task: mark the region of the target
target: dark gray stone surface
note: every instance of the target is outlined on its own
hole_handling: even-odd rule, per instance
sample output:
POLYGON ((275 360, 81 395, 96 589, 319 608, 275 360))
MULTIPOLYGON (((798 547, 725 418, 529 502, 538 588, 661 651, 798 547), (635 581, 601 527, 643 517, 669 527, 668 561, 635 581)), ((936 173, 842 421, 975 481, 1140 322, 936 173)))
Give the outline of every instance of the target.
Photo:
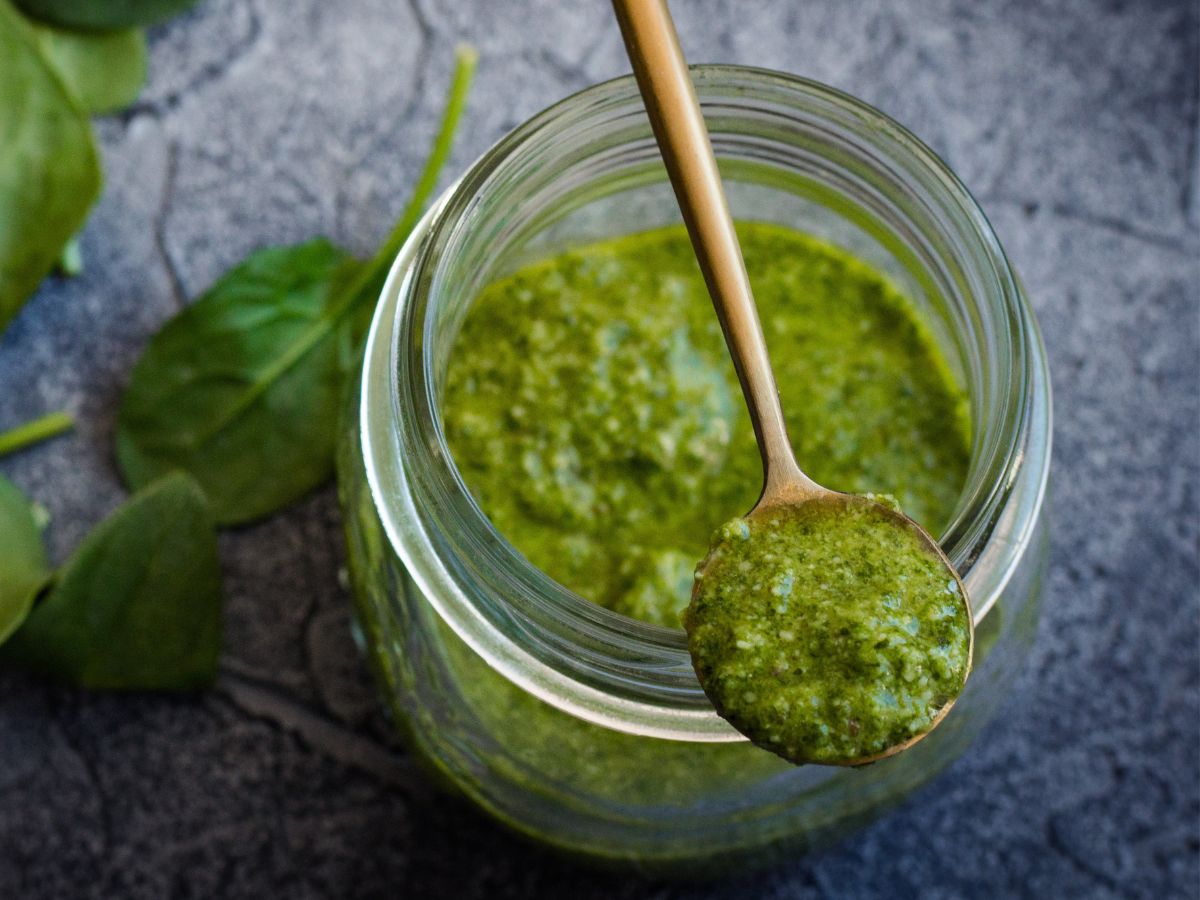
MULTIPOLYGON (((1188 897, 1200 895, 1200 730, 1197 537, 1200 454, 1200 190, 1197 4, 1180 0, 742 0, 738 4, 676 0, 676 15, 691 58, 780 67, 828 81, 883 108, 933 144, 978 194, 1024 279, 1045 331, 1056 387, 1054 558, 1038 645, 1014 697, 972 751, 905 807, 832 850, 767 873, 710 885, 666 885, 592 873, 542 854, 430 790, 389 738, 347 632, 348 600, 338 578, 342 543, 332 489, 272 520, 222 537, 229 598, 227 644, 219 686, 199 699, 91 695, 0 675, 0 895, 7 897, 801 897, 1188 897)), ((73 436, 0 462, 0 469, 51 510, 51 548, 60 559, 122 495, 110 452, 118 392, 140 347, 161 322, 251 248, 324 234, 364 254, 391 225, 423 156, 457 40, 475 41, 482 53, 478 85, 451 170, 459 171, 492 140, 557 97, 626 68, 607 3, 558 0, 287 0, 204 0, 195 12, 153 32, 150 82, 135 109, 100 123, 108 186, 83 238, 86 275, 46 285, 0 340, 0 425, 65 407, 81 422, 73 436)))

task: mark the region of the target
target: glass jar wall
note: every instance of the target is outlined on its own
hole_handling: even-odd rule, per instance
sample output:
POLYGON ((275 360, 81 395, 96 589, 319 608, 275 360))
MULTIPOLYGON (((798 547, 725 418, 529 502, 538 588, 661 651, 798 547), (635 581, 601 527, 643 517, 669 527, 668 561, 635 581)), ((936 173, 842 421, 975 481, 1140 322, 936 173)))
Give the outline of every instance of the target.
POLYGON ((971 400, 972 456, 966 484, 940 541, 962 574, 974 602, 978 633, 975 672, 951 716, 931 737, 899 756, 857 771, 790 766, 749 744, 714 713, 692 674, 683 633, 635 621, 588 602, 536 570, 492 528, 462 485, 446 447, 438 410, 440 387, 459 326, 481 288, 499 276, 572 246, 677 222, 678 213, 632 78, 620 79, 575 95, 527 122, 493 148, 431 210, 398 257, 376 313, 363 365, 362 388, 351 398, 338 467, 359 625, 386 699, 411 748, 452 786, 506 824, 545 843, 582 855, 656 870, 714 868, 816 846, 896 803, 961 752, 1003 700, 1033 638, 1046 545, 1041 519, 1050 451, 1050 386, 1036 324, 990 227, 964 188, 930 151, 883 114, 827 87, 781 74, 733 67, 697 67, 697 85, 736 217, 782 224, 839 245, 883 271, 913 301, 971 400))

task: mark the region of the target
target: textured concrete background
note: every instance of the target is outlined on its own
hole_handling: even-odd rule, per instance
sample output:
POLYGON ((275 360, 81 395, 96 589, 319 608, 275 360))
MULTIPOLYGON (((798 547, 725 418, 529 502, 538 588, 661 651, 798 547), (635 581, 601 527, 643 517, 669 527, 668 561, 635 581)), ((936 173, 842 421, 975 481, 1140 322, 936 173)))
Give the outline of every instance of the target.
MULTIPOLYGON (((973 751, 904 808, 832 850, 768 873, 710 885, 664 885, 587 872, 526 846, 467 809, 433 794, 389 737, 347 632, 348 600, 337 576, 343 553, 333 490, 325 490, 280 517, 221 539, 229 595, 227 644, 219 687, 199 699, 97 696, 0 675, 0 895, 7 897, 703 897, 916 896, 1190 897, 1200 892, 1197 507, 1200 327, 1197 5, 1181 0, 821 0, 723 3, 675 0, 680 29, 692 60, 742 62, 799 71, 860 95, 910 126, 945 156, 979 197, 1026 282, 1046 335, 1056 387, 1055 555, 1039 643, 1016 694, 973 751)), ((426 149, 457 40, 475 41, 483 57, 454 172, 505 131, 563 94, 625 70, 617 33, 604 0, 204 0, 193 13, 153 32, 150 80, 141 102, 125 115, 100 122, 108 186, 83 238, 84 277, 46 285, 0 341, 0 425, 66 407, 81 421, 75 435, 4 461, 0 470, 52 510, 51 544, 60 559, 122 496, 109 448, 118 395, 140 347, 162 321, 252 248, 324 234, 365 254, 392 224, 426 149)))

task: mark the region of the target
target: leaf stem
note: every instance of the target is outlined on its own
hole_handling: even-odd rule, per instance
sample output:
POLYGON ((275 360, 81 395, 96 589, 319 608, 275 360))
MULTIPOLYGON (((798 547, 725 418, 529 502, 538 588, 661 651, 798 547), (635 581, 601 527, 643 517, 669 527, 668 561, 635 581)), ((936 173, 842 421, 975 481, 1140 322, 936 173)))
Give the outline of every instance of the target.
POLYGON ((471 45, 461 44, 456 48, 455 66, 452 80, 447 92, 441 123, 423 168, 400 220, 371 260, 368 269, 375 270, 381 265, 390 266, 400 248, 422 215, 451 152, 459 121, 465 108, 478 57, 478 51, 471 45))
POLYGON ((56 412, 39 417, 0 434, 0 456, 4 456, 49 439, 71 430, 74 426, 74 421, 71 415, 65 412, 56 412))
POLYGON ((60 274, 66 277, 77 277, 83 270, 83 258, 78 233, 66 243, 61 251, 57 265, 60 274))
POLYGON ((458 124, 465 106, 479 53, 472 46, 463 44, 456 48, 455 67, 451 83, 448 89, 440 127, 412 194, 397 224, 370 260, 344 288, 343 302, 337 305, 335 317, 354 304, 358 294, 376 278, 380 271, 390 267, 401 247, 422 215, 451 151, 458 124))

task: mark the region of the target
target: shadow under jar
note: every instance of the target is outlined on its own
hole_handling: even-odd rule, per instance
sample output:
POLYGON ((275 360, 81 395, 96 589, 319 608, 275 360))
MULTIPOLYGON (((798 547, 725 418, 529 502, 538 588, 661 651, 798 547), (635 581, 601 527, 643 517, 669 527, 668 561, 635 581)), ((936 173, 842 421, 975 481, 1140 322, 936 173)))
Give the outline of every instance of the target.
POLYGON ((737 67, 701 66, 694 75, 735 217, 781 224, 838 245, 883 272, 912 301, 970 400, 971 461, 955 511, 938 538, 972 595, 978 632, 975 671, 950 718, 925 741, 898 756, 858 770, 791 766, 750 744, 715 714, 693 674, 683 633, 626 618, 568 591, 525 560, 484 518, 455 469, 442 430, 438 399, 463 317, 484 286, 522 266, 576 246, 680 221, 633 78, 623 78, 587 89, 542 112, 502 140, 438 201, 399 254, 377 309, 364 359, 361 388, 352 398, 338 462, 359 628, 389 707, 411 750, 452 786, 502 822, 543 843, 590 858, 662 873, 711 871, 770 860, 819 846, 898 802, 962 752, 1004 699, 1033 639, 1048 539, 1041 517, 1049 469, 1051 406, 1045 356, 1031 311, 988 223, 963 186, 929 149, 882 113, 826 86, 779 73, 737 67))

